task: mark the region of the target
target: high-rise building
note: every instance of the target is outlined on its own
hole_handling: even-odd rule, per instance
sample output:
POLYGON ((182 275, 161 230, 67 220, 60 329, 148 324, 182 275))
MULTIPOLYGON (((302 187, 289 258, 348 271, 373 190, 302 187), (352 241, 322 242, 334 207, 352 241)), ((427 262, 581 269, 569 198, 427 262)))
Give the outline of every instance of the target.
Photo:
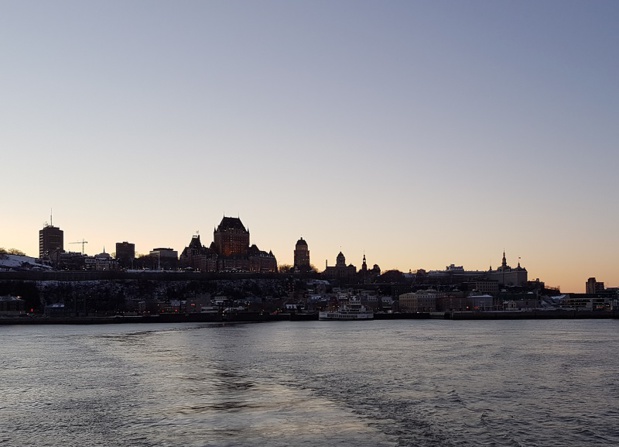
POLYGON ((115 257, 121 267, 126 268, 131 268, 133 262, 135 258, 135 244, 131 243, 125 241, 116 243, 116 250, 115 257))
POLYGON ((64 250, 64 240, 63 231, 59 228, 52 225, 47 225, 39 231, 39 258, 43 259, 45 258, 56 259, 64 250))
POLYGON ((586 285, 586 294, 595 294, 603 292, 605 289, 604 282, 598 282, 595 277, 591 277, 587 280, 586 285))
POLYGON ((300 271, 306 271, 310 269, 310 254, 307 242, 301 237, 297 242, 295 246, 294 255, 294 268, 300 271))

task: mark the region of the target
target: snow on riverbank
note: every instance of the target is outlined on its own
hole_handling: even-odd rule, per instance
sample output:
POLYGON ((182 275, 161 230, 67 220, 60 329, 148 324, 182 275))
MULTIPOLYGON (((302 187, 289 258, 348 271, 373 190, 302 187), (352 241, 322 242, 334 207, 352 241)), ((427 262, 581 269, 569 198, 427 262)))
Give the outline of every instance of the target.
POLYGON ((35 270, 51 270, 51 267, 43 264, 40 264, 36 258, 25 256, 6 254, 0 254, 0 271, 12 271, 35 270))

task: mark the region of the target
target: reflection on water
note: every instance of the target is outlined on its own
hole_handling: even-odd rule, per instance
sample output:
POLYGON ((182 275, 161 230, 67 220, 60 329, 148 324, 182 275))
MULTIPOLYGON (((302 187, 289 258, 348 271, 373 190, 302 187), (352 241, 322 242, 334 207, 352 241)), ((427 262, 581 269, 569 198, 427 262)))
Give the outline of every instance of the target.
POLYGON ((619 443, 616 402, 619 392, 619 329, 617 321, 542 321, 464 322, 412 321, 332 322, 309 322, 233 325, 197 325, 0 327, 0 421, 0 444, 15 446, 309 446, 340 445, 344 446, 613 445, 619 443))

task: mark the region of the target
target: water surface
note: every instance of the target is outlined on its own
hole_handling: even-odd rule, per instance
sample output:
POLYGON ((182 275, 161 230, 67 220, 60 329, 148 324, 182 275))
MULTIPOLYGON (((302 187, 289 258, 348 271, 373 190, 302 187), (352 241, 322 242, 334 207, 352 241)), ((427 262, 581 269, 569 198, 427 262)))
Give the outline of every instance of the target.
POLYGON ((85 326, 0 326, 0 444, 15 446, 356 446, 597 446, 619 444, 619 320, 479 321, 403 320, 397 321, 264 323, 258 324, 165 324, 85 326))

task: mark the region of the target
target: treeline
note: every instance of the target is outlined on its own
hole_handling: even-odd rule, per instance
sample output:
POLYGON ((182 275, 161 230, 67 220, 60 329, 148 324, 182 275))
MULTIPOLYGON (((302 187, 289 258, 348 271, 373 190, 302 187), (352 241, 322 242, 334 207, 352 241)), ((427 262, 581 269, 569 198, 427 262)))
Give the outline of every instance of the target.
POLYGON ((0 255, 10 255, 23 256, 27 256, 24 252, 18 249, 13 248, 7 249, 0 247, 0 255))

